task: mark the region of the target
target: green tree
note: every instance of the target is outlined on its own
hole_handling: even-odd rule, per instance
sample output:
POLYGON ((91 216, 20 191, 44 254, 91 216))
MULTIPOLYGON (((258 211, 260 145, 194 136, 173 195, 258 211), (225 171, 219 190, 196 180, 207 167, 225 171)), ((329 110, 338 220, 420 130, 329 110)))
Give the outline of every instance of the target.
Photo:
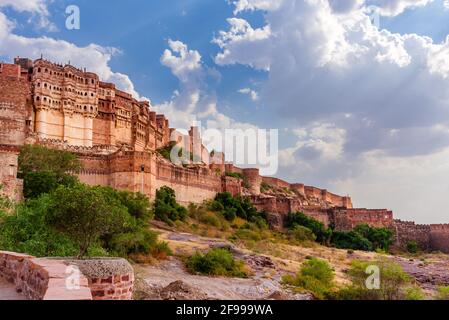
POLYGON ((380 249, 388 251, 393 241, 392 242, 393 235, 393 231, 387 228, 376 228, 372 227, 367 224, 358 224, 353 231, 359 234, 363 237, 369 240, 372 244, 373 249, 380 249))
POLYGON ((127 218, 127 209, 101 187, 89 187, 82 184, 78 184, 73 187, 68 187, 60 186, 53 194, 53 201, 50 202, 47 219, 48 224, 56 230, 66 235, 79 246, 78 258, 84 257, 91 246, 98 241, 100 237, 109 233, 119 232, 129 221, 127 218))
POLYGON ((290 229, 294 229, 297 225, 305 227, 311 230, 316 237, 318 242, 325 244, 327 244, 329 240, 332 233, 330 229, 326 229, 323 223, 322 223, 317 220, 307 216, 304 213, 299 212, 295 213, 290 213, 287 218, 287 225, 290 229))
POLYGON ((170 224, 174 221, 179 220, 183 221, 188 217, 188 213, 186 208, 178 204, 176 200, 176 196, 174 190, 166 186, 165 186, 156 191, 156 197, 154 205, 154 209, 155 215, 158 220, 164 221, 170 224))

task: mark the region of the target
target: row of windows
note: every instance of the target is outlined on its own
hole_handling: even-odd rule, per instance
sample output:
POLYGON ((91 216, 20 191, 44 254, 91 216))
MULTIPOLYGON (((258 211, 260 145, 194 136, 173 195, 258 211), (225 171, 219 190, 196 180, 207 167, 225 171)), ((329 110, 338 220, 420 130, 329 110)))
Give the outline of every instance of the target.
MULTIPOLYGON (((43 83, 42 87, 46 89, 53 90, 61 92, 64 90, 60 87, 49 85, 46 84, 48 83, 43 83)), ((65 91, 68 92, 72 92, 77 94, 80 96, 88 96, 88 92, 76 91, 75 89, 67 88, 66 86, 65 91)), ((96 94, 91 92, 89 96, 94 97, 95 95, 96 94)), ((41 83, 38 82, 36 85, 38 86, 36 87, 41 87, 41 83)))
POLYGON ((100 95, 107 96, 111 96, 111 91, 102 89, 100 89, 99 92, 100 95))
POLYGON ((145 140, 146 139, 146 135, 138 133, 137 132, 136 136, 138 139, 145 140))
POLYGON ((131 112, 125 111, 121 109, 118 109, 118 114, 123 116, 127 116, 129 117, 131 116, 131 112))
POLYGON ((67 78, 72 79, 80 83, 89 84, 89 82, 92 84, 96 84, 96 80, 94 79, 89 79, 76 76, 70 73, 54 72, 51 70, 50 70, 47 68, 42 69, 40 66, 38 69, 37 67, 37 73, 42 73, 40 72, 48 73, 51 75, 55 74, 54 75, 67 78))
MULTIPOLYGON (((90 110, 91 112, 96 111, 97 111, 97 107, 89 106, 91 107, 79 105, 75 105, 73 102, 69 101, 64 101, 64 105, 68 105, 75 106, 77 109, 86 111, 90 110)), ((53 100, 49 98, 45 97, 43 97, 42 100, 44 102, 46 103, 47 102, 51 105, 61 105, 61 102, 57 100, 53 100)), ((36 96, 35 100, 38 102, 39 101, 41 101, 41 99, 40 96, 36 96)))

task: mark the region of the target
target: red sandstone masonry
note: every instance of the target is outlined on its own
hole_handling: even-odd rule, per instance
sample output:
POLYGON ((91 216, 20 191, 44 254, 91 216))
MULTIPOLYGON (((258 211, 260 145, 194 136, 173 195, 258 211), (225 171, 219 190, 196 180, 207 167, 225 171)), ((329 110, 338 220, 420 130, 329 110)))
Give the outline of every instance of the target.
POLYGON ((89 286, 91 290, 92 294, 94 300, 131 300, 133 291, 134 275, 132 274, 125 274, 123 275, 116 275, 105 278, 99 278, 89 279, 89 286))
POLYGON ((27 255, 9 252, 0 251, 0 275, 10 282, 15 284, 17 291, 23 294, 26 299, 35 300, 92 300, 92 296, 89 288, 87 279, 81 275, 80 290, 69 290, 66 286, 66 272, 67 266, 62 261, 45 259, 40 259, 27 255))

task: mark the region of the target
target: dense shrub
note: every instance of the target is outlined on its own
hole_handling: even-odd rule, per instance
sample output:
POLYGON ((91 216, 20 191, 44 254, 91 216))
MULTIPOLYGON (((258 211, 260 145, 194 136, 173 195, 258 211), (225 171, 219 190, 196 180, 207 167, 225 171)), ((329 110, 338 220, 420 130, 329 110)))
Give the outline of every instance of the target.
MULTIPOLYGON (((397 264, 388 260, 376 261, 358 261, 356 260, 352 262, 351 267, 348 272, 352 282, 352 285, 340 290, 337 295, 337 298, 343 300, 402 300, 407 298, 407 290, 410 290, 411 277, 403 271, 403 269, 397 264), (367 272, 369 266, 379 267, 380 275, 379 289, 371 289, 367 288, 366 282, 371 273, 367 272)), ((411 294, 409 291, 409 298, 411 298, 411 294)), ((416 297, 416 292, 412 294, 416 297)))
POLYGON ((187 218, 188 214, 187 209, 180 205, 176 202, 176 198, 174 190, 166 186, 165 186, 156 191, 156 197, 154 205, 154 209, 155 217, 159 220, 166 222, 171 225, 175 221, 179 220, 183 221, 187 218))
POLYGON ((232 177, 243 180, 244 178, 243 174, 236 172, 226 172, 225 175, 229 177, 232 177))
POLYGON ((243 198, 239 196, 234 198, 229 192, 223 192, 216 195, 215 199, 208 204, 210 210, 221 213, 227 220, 232 222, 237 217, 256 223, 262 226, 267 226, 266 220, 263 214, 259 213, 255 207, 252 204, 249 199, 243 198))
POLYGON ((157 241, 157 235, 149 230, 148 222, 151 217, 150 204, 146 196, 125 191, 117 191, 111 188, 99 187, 89 187, 85 185, 78 184, 73 187, 65 187, 61 186, 55 191, 49 194, 44 194, 36 199, 29 200, 17 207, 17 215, 3 215, 0 219, 0 249, 26 253, 41 257, 41 256, 110 255, 128 256, 134 254, 146 255, 153 254, 160 256, 171 253, 164 248, 166 245, 157 241))
POLYGON ((245 240, 258 241, 262 240, 262 236, 260 232, 258 231, 254 231, 250 229, 247 229, 241 228, 237 230, 236 230, 234 234, 235 238, 242 240, 245 240))
POLYGON ((283 283, 304 289, 312 293, 317 299, 324 299, 334 286, 333 280, 335 275, 328 263, 324 260, 312 258, 303 263, 299 272, 295 277, 289 276, 283 276, 283 283))
POLYGON ((299 242, 311 241, 315 241, 316 237, 314 233, 308 228, 303 226, 297 225, 293 228, 294 229, 289 230, 289 236, 291 240, 299 242))
POLYGON ((0 249, 10 251, 26 253, 39 257, 52 256, 73 256, 77 254, 79 250, 76 244, 68 237, 50 228, 46 221, 46 215, 52 199, 49 195, 44 195, 39 198, 34 200, 30 200, 25 204, 21 204, 16 208, 17 213, 13 215, 5 215, 0 218, 0 249))
POLYGON ((318 242, 323 243, 327 243, 329 239, 331 234, 330 230, 325 228, 324 224, 312 218, 307 216, 303 213, 298 212, 296 213, 290 213, 287 218, 287 225, 289 229, 293 229, 297 226, 302 226, 307 228, 312 231, 316 238, 318 242))
POLYGON ((375 228, 365 224, 361 224, 349 232, 341 232, 333 231, 331 242, 336 248, 370 251, 384 252, 388 250, 392 243, 393 232, 386 228, 375 228))
POLYGON ((438 288, 438 292, 436 296, 436 299, 439 300, 449 300, 449 286, 445 286, 447 287, 440 287, 438 288))
POLYGON ((410 254, 415 254, 419 251, 419 247, 416 241, 409 241, 406 246, 407 252, 412 253, 410 254))
POLYGON ((332 245, 338 248, 343 249, 361 250, 366 251, 373 251, 373 246, 371 242, 358 233, 354 231, 348 232, 340 232, 334 231, 332 235, 332 245))
POLYGON ((404 300, 416 301, 421 300, 425 300, 426 298, 425 294, 421 288, 417 286, 411 286, 404 289, 404 300))
POLYGON ((119 233, 125 227, 127 223, 132 223, 126 208, 104 188, 98 187, 89 187, 82 184, 78 184, 72 188, 60 186, 52 195, 52 200, 49 205, 46 217, 47 223, 56 230, 66 235, 79 246, 79 252, 78 257, 84 256, 91 245, 99 240, 102 235, 119 233))
POLYGON ((214 276, 218 276, 239 277, 243 278, 247 276, 246 272, 244 270, 244 266, 243 262, 235 260, 233 256, 228 250, 222 249, 213 249, 205 254, 197 253, 187 259, 186 265, 189 271, 193 273, 199 273, 205 275, 214 276))
POLYGON ((163 157, 168 160, 171 161, 171 153, 172 149, 178 144, 174 141, 172 141, 166 146, 158 149, 157 152, 163 156, 161 157, 163 157))
POLYGON ((367 224, 358 224, 354 230, 354 231, 370 241, 374 250, 379 249, 386 251, 388 251, 390 246, 394 242, 392 241, 393 235, 393 231, 387 228, 376 228, 372 227, 367 224))

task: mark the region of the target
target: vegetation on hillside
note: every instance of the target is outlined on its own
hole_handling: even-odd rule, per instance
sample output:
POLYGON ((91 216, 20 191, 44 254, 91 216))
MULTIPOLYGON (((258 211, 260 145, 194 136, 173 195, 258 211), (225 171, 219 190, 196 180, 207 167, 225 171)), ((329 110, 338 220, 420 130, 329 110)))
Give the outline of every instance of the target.
POLYGON ((28 199, 15 207, 15 215, 1 209, 0 218, 0 249, 26 253, 37 256, 94 256, 117 255, 131 258, 153 254, 160 256, 170 254, 168 247, 157 240, 157 234, 149 230, 149 222, 153 215, 149 200, 145 195, 124 191, 119 191, 106 187, 91 187, 80 183, 69 172, 77 170, 79 163, 73 155, 67 152, 47 149, 41 146, 27 146, 22 149, 20 156, 20 170, 26 181, 32 181, 28 199), (49 189, 44 178, 49 171, 55 179, 49 189), (29 180, 30 174, 40 179, 29 180), (72 181, 68 185, 65 181, 72 181))
POLYGON ((244 180, 244 175, 242 173, 234 172, 226 172, 225 174, 226 176, 235 178, 239 179, 244 180))
POLYGON ((296 276, 292 276, 288 275, 283 277, 283 283, 292 286, 302 289, 311 293, 318 299, 324 299, 331 291, 335 287, 334 280, 334 272, 327 261, 315 258, 311 258, 304 263, 296 276))
POLYGON ((197 273, 210 276, 217 276, 238 277, 243 278, 247 277, 247 272, 245 271, 244 264, 242 261, 235 260, 231 252, 225 249, 213 249, 204 254, 198 252, 187 259, 186 264, 189 271, 193 273, 197 273))
MULTIPOLYGON (((331 245, 337 248, 344 249, 371 251, 379 250, 384 251, 388 251, 392 243, 393 233, 392 231, 386 228, 375 228, 365 224, 360 224, 353 230, 348 232, 336 231, 331 228, 326 228, 324 224, 313 218, 308 216, 303 213, 298 212, 289 214, 287 220, 287 226, 290 230, 290 234, 299 226, 309 229, 315 236, 318 242, 325 245, 331 245)), ((301 233, 308 233, 304 228, 301 233)))
POLYGON ((333 298, 344 300, 414 300, 425 297, 420 289, 413 285, 411 277, 403 271, 403 269, 397 264, 388 260, 370 261, 362 261, 354 260, 348 272, 352 284, 340 290, 333 298), (379 281, 376 283, 375 276, 378 276, 379 281), (368 288, 367 282, 373 286, 368 288), (380 274, 375 274, 377 268, 380 274), (373 277, 371 282, 370 275, 373 277))
POLYGON ((174 221, 184 221, 188 214, 186 208, 182 206, 177 203, 176 198, 175 191, 169 187, 165 186, 156 191, 156 197, 154 205, 154 211, 156 219, 163 221, 170 225, 172 225, 174 221))
POLYGON ((210 210, 214 211, 223 215, 228 221, 233 222, 237 217, 241 218, 250 222, 256 223, 259 227, 267 227, 268 225, 266 221, 265 214, 258 212, 256 208, 252 204, 249 199, 240 197, 241 196, 234 197, 228 192, 223 192, 216 195, 215 199, 208 204, 210 210))

